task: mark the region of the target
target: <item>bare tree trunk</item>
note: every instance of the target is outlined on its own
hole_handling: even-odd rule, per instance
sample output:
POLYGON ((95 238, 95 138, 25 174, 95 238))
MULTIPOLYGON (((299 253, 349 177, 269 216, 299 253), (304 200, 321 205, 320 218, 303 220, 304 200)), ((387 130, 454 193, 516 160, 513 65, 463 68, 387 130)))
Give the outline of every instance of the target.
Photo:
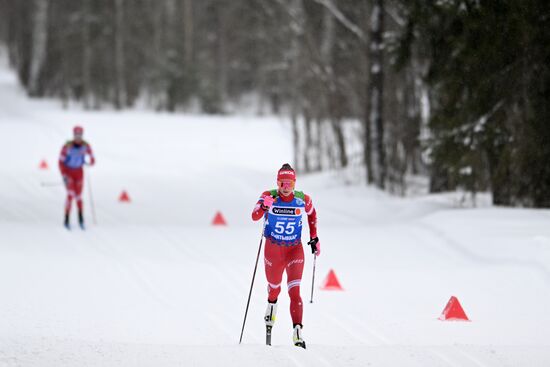
POLYGON ((124 43, 124 0, 115 0, 115 80, 115 101, 114 99, 115 108, 120 109, 127 104, 126 97, 125 72, 124 43))
POLYGON ((304 122, 305 145, 304 154, 304 172, 310 172, 312 171, 311 167, 312 149, 313 151, 312 126, 311 115, 306 107, 305 108, 303 112, 304 122))
POLYGON ((321 47, 321 53, 323 61, 325 64, 326 71, 332 75, 333 52, 335 37, 335 21, 333 16, 329 9, 325 8, 323 16, 323 35, 321 47))
POLYGON ((374 181, 374 175, 372 155, 371 153, 372 149, 372 137, 370 120, 369 115, 369 102, 367 99, 367 106, 365 110, 364 123, 365 140, 364 143, 364 160, 366 168, 367 178, 367 183, 371 185, 374 181))
POLYGON ((328 157, 328 169, 334 169, 338 167, 337 158, 338 160, 338 152, 336 151, 338 148, 336 143, 335 145, 335 136, 334 131, 331 127, 332 123, 333 122, 329 121, 324 123, 329 125, 328 126, 326 131, 326 135, 325 135, 329 149, 327 149, 328 157))
POLYGON ((218 7, 218 48, 217 53, 218 63, 217 67, 218 71, 218 89, 219 107, 220 111, 224 111, 223 105, 226 100, 228 93, 228 68, 227 45, 227 14, 228 10, 227 8, 231 3, 229 2, 218 7))
POLYGON ((335 20, 333 15, 329 9, 325 7, 324 11, 323 22, 324 30, 321 48, 322 66, 326 77, 325 86, 330 124, 335 137, 339 167, 346 167, 348 163, 344 136, 342 128, 340 108, 338 98, 339 98, 337 85, 338 83, 337 77, 334 72, 333 59, 335 36, 335 20))
POLYGON ((299 146, 300 148, 299 139, 299 133, 297 117, 297 113, 293 112, 291 112, 291 117, 292 131, 294 160, 293 164, 296 171, 299 171, 301 167, 300 168, 299 161, 299 146))
POLYGON ((185 67, 189 69, 192 66, 194 57, 194 46, 193 42, 194 34, 193 11, 193 4, 192 0, 184 0, 183 7, 184 5, 184 53, 185 67))
POLYGON ((34 25, 32 35, 32 48, 28 91, 30 96, 38 96, 44 94, 40 83, 40 76, 43 65, 46 58, 48 30, 48 10, 49 0, 34 0, 34 25))
POLYGON ((154 70, 156 72, 149 74, 150 80, 150 101, 158 112, 167 109, 166 94, 166 90, 163 88, 162 83, 163 76, 160 75, 165 67, 164 38, 165 16, 166 0, 150 0, 149 8, 152 12, 153 28, 153 43, 151 49, 150 48, 151 53, 149 57, 151 64, 150 70, 154 70))
POLYGON ((82 97, 84 108, 89 110, 91 107, 91 103, 90 98, 92 90, 91 81, 92 49, 90 41, 90 24, 89 20, 90 12, 90 0, 82 0, 82 42, 83 52, 81 74, 82 72, 82 97))
POLYGON ((315 121, 316 131, 315 130, 316 150, 317 157, 316 161, 316 165, 313 169, 318 172, 322 171, 323 167, 323 163, 322 160, 324 155, 323 146, 323 124, 321 120, 317 118, 315 121))
MULTIPOLYGON (((294 24, 294 30, 292 38, 290 41, 290 81, 289 85, 290 89, 290 95, 292 127, 293 136, 294 158, 295 169, 300 170, 300 138, 298 126, 298 115, 301 108, 301 103, 302 97, 299 92, 301 88, 302 77, 301 73, 302 69, 301 65, 303 56, 301 52, 300 41, 304 31, 304 12, 302 0, 291 0, 289 6, 288 10, 291 16, 291 20, 294 24)), ((303 149, 303 154, 307 151, 303 149)))
POLYGON ((348 159, 346 149, 346 145, 342 127, 342 121, 337 118, 332 118, 331 123, 333 130, 335 136, 338 153, 339 166, 342 168, 347 167, 348 163, 348 159))
POLYGON ((384 189, 387 172, 384 139, 383 103, 384 83, 383 57, 384 7, 384 0, 375 0, 372 10, 369 49, 369 63, 370 61, 368 92, 367 93, 367 136, 366 149, 369 149, 369 153, 365 153, 366 157, 371 164, 372 176, 368 174, 368 182, 372 184, 373 180, 377 187, 384 189))

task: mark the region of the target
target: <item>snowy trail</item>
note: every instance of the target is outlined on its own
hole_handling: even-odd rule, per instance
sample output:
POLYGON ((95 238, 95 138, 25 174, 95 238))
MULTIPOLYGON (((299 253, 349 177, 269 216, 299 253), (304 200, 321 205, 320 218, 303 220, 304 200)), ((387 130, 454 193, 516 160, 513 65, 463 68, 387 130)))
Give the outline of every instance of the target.
POLYGON ((171 366, 175 365, 274 366, 550 366, 550 210, 492 209, 455 209, 446 197, 395 199, 372 189, 341 186, 332 174, 300 177, 298 187, 311 194, 318 209, 322 255, 317 261, 317 286, 332 267, 345 289, 342 293, 315 290, 314 303, 309 304, 312 259, 307 248, 302 290, 307 351, 291 346, 291 324, 286 293, 282 292, 271 349, 264 346, 265 277, 260 263, 242 346, 237 344, 260 233, 260 223, 251 223, 250 212, 259 194, 274 184, 274 171, 292 156, 285 123, 273 118, 181 116, 139 112, 103 112, 61 111, 57 102, 27 100, 10 73, 0 67, 0 366, 171 366), (88 204, 86 208, 89 230, 68 232, 60 226, 64 191, 61 186, 41 187, 39 183, 60 181, 56 166, 57 155, 73 124, 83 124, 99 163, 88 171, 93 186, 99 225, 93 227, 88 204), (440 322, 437 318, 451 295, 457 295, 472 322, 440 322), (222 211, 230 225, 218 229, 209 225, 217 209, 222 211), (133 201, 122 205, 116 199, 125 188, 133 201), (273 146, 263 146, 257 142, 264 136, 273 138, 273 146), (47 159, 51 170, 37 170, 41 159, 47 159))

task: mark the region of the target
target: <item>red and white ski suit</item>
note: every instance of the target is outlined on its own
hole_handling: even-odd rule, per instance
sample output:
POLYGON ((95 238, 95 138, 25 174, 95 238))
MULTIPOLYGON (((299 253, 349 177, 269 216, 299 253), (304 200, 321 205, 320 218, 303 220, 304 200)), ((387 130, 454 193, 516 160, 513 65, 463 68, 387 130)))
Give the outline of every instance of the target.
POLYGON ((65 214, 69 214, 71 209, 73 199, 76 200, 77 206, 79 211, 82 211, 83 205, 81 196, 83 187, 83 166, 85 162, 86 155, 90 157, 90 164, 92 165, 96 162, 90 145, 84 141, 77 143, 73 141, 69 141, 61 149, 59 160, 59 168, 63 178, 67 191, 67 197, 65 205, 65 214))
MULTIPOLYGON (((293 324, 302 324, 303 307, 300 292, 300 286, 304 265, 304 252, 300 237, 294 243, 289 245, 281 244, 275 239, 266 234, 266 239, 264 255, 265 272, 268 283, 268 301, 272 303, 276 302, 281 290, 282 277, 285 270, 287 274, 287 284, 290 301, 290 311, 293 324)), ((304 195, 305 208, 304 209, 307 215, 310 235, 311 238, 317 237, 317 215, 311 199, 308 195, 304 195)), ((265 191, 261 196, 252 213, 252 220, 257 221, 267 214, 262 206, 263 197, 271 195, 270 191, 265 191)), ((280 200, 287 203, 294 201, 294 194, 285 197, 278 193, 276 201, 280 200)))

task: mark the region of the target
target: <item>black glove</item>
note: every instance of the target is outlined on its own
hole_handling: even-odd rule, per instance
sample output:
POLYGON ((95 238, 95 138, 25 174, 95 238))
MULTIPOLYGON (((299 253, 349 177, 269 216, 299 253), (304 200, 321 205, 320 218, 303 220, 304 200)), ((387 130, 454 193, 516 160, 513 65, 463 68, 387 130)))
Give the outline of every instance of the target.
POLYGON ((313 237, 315 238, 311 238, 309 242, 307 244, 311 246, 312 254, 315 254, 317 251, 317 244, 319 241, 318 237, 313 237))

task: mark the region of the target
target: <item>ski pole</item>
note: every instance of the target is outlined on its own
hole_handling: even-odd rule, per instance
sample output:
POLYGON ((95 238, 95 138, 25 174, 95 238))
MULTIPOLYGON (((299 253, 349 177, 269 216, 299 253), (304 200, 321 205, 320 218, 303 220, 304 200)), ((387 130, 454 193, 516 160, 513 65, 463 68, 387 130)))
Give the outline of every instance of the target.
POLYGON ((315 275, 316 263, 316 259, 317 255, 315 253, 314 257, 313 268, 312 283, 311 294, 310 303, 313 303, 313 297, 314 287, 315 275))
POLYGON ((95 209, 95 204, 94 200, 93 195, 89 170, 86 171, 88 171, 86 175, 87 181, 89 198, 90 202, 90 206, 92 214, 92 217, 94 225, 97 225, 97 221, 95 209))
POLYGON ((265 216, 264 218, 264 223, 263 221, 261 236, 257 255, 253 274, 249 292, 246 308, 241 332, 239 342, 239 344, 241 344, 245 326, 250 301, 254 282, 258 264, 260 254, 262 246, 262 242, 264 237, 265 223, 265 216))

